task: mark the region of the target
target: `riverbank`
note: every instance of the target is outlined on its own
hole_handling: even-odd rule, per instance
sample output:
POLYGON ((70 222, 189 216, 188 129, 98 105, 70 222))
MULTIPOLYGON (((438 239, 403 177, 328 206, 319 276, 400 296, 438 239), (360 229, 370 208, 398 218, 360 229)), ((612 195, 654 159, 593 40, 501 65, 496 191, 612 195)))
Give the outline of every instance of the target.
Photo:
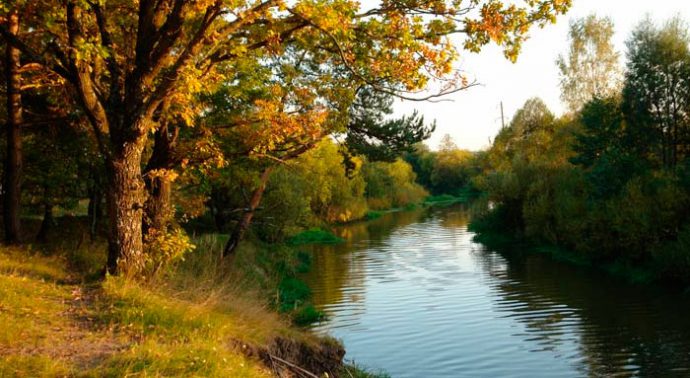
MULTIPOLYGON (((257 265, 243 265, 246 261, 256 258, 256 249, 250 246, 239 251, 235 259, 247 269, 232 268, 230 262, 219 262, 215 252, 202 242, 187 259, 162 277, 143 282, 132 282, 119 277, 108 277, 102 281, 87 280, 100 265, 97 256, 83 254, 80 261, 88 262, 79 267, 68 265, 67 252, 48 255, 29 248, 0 248, 0 320, 5 325, 0 341, 0 376, 81 376, 90 377, 140 375, 163 376, 255 377, 321 375, 368 377, 367 372, 343 365, 344 348, 336 340, 317 336, 293 326, 265 301, 260 281, 269 282, 268 271, 257 265)), ((69 261, 74 261, 75 253, 92 253, 85 249, 71 252, 69 261)))
MULTIPOLYGON (((122 376, 130 374, 187 376, 235 376, 258 377, 297 374, 303 370, 316 374, 327 373, 332 377, 387 377, 385 373, 369 371, 365 368, 344 362, 345 350, 339 342, 331 338, 318 337, 300 326, 322 319, 324 315, 315 309, 310 300, 311 289, 296 276, 312 269, 310 256, 305 251, 307 244, 331 244, 345 241, 327 231, 312 229, 296 235, 282 244, 267 244, 249 240, 242 244, 231 261, 218 259, 227 235, 202 235, 192 239, 197 248, 169 270, 150 280, 134 282, 115 277, 99 280, 98 273, 104 263, 105 253, 103 242, 86 242, 83 236, 60 240, 49 247, 0 248, 0 290, 1 296, 0 319, 7 325, 6 336, 0 340, 0 376, 122 376)), ((458 202, 459 198, 435 198, 424 206, 436 206, 458 202)), ((80 230, 78 220, 64 221, 67 233, 77 235, 80 230)))
POLYGON ((557 245, 541 243, 522 237, 514 235, 509 232, 492 230, 471 222, 468 228, 476 234, 473 240, 499 252, 506 253, 532 253, 545 255, 554 260, 572 265, 601 271, 632 284, 653 285, 660 285, 674 290, 678 290, 690 293, 690 285, 687 280, 681 280, 664 276, 663 271, 651 263, 644 263, 634 264, 620 259, 609 261, 600 259, 596 259, 581 253, 567 249, 557 245))
POLYGON ((457 204, 469 202, 476 194, 468 191, 464 191, 456 195, 445 194, 441 195, 429 195, 421 203, 411 203, 403 207, 393 208, 382 210, 371 210, 367 212, 363 218, 355 220, 352 222, 368 221, 377 219, 386 214, 403 211, 409 211, 417 209, 419 207, 434 207, 451 206, 457 204))

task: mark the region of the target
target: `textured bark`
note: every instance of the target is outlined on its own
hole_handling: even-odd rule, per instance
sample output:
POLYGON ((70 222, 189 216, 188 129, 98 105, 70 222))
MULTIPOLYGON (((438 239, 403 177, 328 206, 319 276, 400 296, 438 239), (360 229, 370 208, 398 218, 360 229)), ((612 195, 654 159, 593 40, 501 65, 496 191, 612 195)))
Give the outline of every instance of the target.
POLYGON ((144 225, 144 236, 152 231, 157 232, 167 232, 172 222, 173 216, 173 210, 171 196, 172 183, 169 179, 162 177, 157 177, 150 179, 146 179, 148 196, 145 207, 144 225))
POLYGON ((145 168, 145 179, 147 194, 145 209, 143 228, 144 236, 148 235, 150 231, 161 232, 166 232, 171 225, 174 217, 174 212, 171 195, 172 187, 172 183, 169 177, 163 177, 150 174, 157 170, 167 170, 172 168, 175 163, 173 153, 179 129, 174 128, 172 134, 169 130, 167 124, 162 124, 156 132, 154 139, 154 146, 152 154, 145 168))
POLYGON ((144 138, 139 138, 134 141, 123 143, 123 147, 108 163, 108 188, 109 242, 108 269, 111 274, 122 274, 128 276, 137 276, 144 268, 142 229, 144 194, 144 184, 140 165, 144 142, 144 138))
MULTIPOLYGON (((8 43, 6 47, 6 53, 5 70, 7 86, 7 110, 8 116, 6 128, 7 144, 4 177, 4 202, 3 211, 5 234, 5 241, 9 244, 15 244, 20 242, 20 225, 21 181, 23 164, 22 153, 21 126, 23 115, 21 102, 19 68, 20 68, 20 51, 8 43)), ((17 35, 19 27, 19 20, 17 14, 9 14, 8 19, 8 30, 13 35, 17 35)))
POLYGON ((274 167, 268 167, 263 172, 260 179, 259 186, 254 191, 248 205, 225 246, 223 253, 223 258, 232 255, 242 239, 250 225, 255 212, 260 203, 272 171, 274 167))

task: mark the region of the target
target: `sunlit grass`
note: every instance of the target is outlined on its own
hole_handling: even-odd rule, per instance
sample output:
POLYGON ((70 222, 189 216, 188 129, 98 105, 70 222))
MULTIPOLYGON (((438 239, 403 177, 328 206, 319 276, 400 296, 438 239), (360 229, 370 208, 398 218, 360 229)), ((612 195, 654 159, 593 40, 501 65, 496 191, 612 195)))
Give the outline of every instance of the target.
POLYGON ((66 365, 64 361, 58 360, 45 355, 21 355, 11 354, 0 356, 0 377, 24 377, 28 378, 43 377, 64 377, 73 375, 73 369, 66 365))
POLYGON ((72 363, 61 357, 73 354, 75 338, 79 337, 79 343, 93 343, 94 336, 87 333, 78 333, 74 320, 70 318, 70 304, 75 299, 73 293, 75 286, 64 283, 68 277, 62 258, 46 257, 16 248, 3 248, 0 258, 0 323, 3 329, 0 333, 0 376, 33 377, 50 377, 71 375, 74 370, 72 363))
POLYGON ((135 344, 130 348, 109 358, 98 367, 86 372, 85 376, 102 377, 143 376, 194 377, 271 377, 272 375, 255 361, 248 359, 229 347, 195 337, 189 340, 175 341, 163 338, 147 338, 143 342, 135 344))
POLYGON ((252 278, 247 274, 217 260, 219 256, 213 248, 217 241, 209 240, 201 244, 209 249, 192 255, 165 275, 145 282, 133 282, 117 277, 109 277, 101 283, 87 287, 67 269, 64 258, 31 254, 25 249, 3 249, 0 253, 0 321, 4 325, 0 337, 0 376, 36 377, 73 376, 101 377, 106 376, 118 377, 130 375, 149 376, 232 377, 266 377, 272 374, 259 360, 248 357, 240 350, 242 345, 263 346, 276 336, 284 336, 309 342, 311 337, 291 328, 279 315, 269 310, 269 304, 256 293, 245 289, 252 278))
POLYGON ((63 281, 67 279, 68 275, 65 269, 65 259, 60 257, 46 257, 27 249, 12 247, 2 247, 2 253, 0 253, 0 273, 13 276, 24 276, 46 280, 57 281, 63 281))

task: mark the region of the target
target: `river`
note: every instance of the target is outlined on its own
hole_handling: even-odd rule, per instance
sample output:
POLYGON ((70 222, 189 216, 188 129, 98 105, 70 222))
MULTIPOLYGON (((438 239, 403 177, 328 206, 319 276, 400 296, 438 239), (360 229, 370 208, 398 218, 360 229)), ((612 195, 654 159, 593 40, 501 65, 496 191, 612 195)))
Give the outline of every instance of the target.
POLYGON ((468 230, 469 213, 462 205, 443 209, 425 209, 387 214, 373 221, 350 224, 335 230, 348 241, 337 246, 314 246, 312 270, 304 278, 313 290, 313 302, 330 318, 312 327, 316 332, 329 334, 343 341, 347 351, 346 359, 353 360, 359 365, 383 369, 393 377, 548 377, 617 376, 690 377, 690 295, 649 286, 631 284, 598 271, 557 262, 545 256, 521 251, 494 251, 472 241, 474 234, 468 230))

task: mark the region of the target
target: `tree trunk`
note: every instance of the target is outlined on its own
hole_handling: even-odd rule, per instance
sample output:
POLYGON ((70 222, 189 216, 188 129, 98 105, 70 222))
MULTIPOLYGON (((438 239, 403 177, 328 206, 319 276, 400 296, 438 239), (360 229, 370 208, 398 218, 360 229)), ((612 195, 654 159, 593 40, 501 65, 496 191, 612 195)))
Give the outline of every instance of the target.
POLYGON ((53 211, 53 204, 44 204, 44 214, 40 229, 36 237, 36 240, 41 243, 47 242, 48 238, 48 234, 52 228, 54 222, 53 211))
POLYGON ((171 193, 172 183, 168 177, 155 177, 146 180, 148 196, 146 200, 144 222, 144 236, 152 232, 167 232, 173 218, 173 210, 171 198, 171 193))
MULTIPOLYGON (((23 116, 22 112, 19 71, 20 65, 20 51, 7 42, 6 51, 5 71, 7 86, 7 110, 8 116, 6 129, 7 133, 7 146, 4 176, 4 204, 3 211, 5 234, 5 239, 8 244, 15 244, 20 242, 20 214, 21 192, 22 160, 22 144, 20 128, 23 116)), ((8 28, 10 33, 17 35, 19 27, 18 15, 14 13, 8 16, 8 28)))
POLYGON ((101 187, 97 184, 94 184, 89 190, 88 218, 90 223, 89 227, 90 237, 92 241, 96 238, 101 219, 102 219, 103 213, 102 205, 103 195, 101 187))
POLYGON ((260 179, 259 186, 254 191, 248 205, 225 246, 223 253, 223 258, 233 254, 235 250, 244 236, 251 223, 254 214, 261 201, 264 192, 271 173, 274 167, 268 167, 263 172, 260 179))
POLYGON ((167 232, 171 224, 174 217, 174 211, 171 198, 172 184, 171 178, 163 172, 164 174, 156 174, 156 170, 167 170, 171 168, 174 163, 173 151, 177 138, 179 128, 173 128, 173 132, 169 134, 168 123, 162 123, 155 134, 153 151, 145 169, 146 175, 145 179, 147 194, 143 226, 144 236, 148 235, 151 231, 156 232, 167 232))
POLYGON ((145 139, 141 137, 134 140, 123 143, 117 154, 110 158, 108 162, 108 195, 107 193, 109 224, 109 248, 107 268, 111 274, 119 274, 127 276, 136 276, 143 270, 145 261, 143 251, 142 227, 144 196, 144 184, 141 169, 141 159, 145 139))

